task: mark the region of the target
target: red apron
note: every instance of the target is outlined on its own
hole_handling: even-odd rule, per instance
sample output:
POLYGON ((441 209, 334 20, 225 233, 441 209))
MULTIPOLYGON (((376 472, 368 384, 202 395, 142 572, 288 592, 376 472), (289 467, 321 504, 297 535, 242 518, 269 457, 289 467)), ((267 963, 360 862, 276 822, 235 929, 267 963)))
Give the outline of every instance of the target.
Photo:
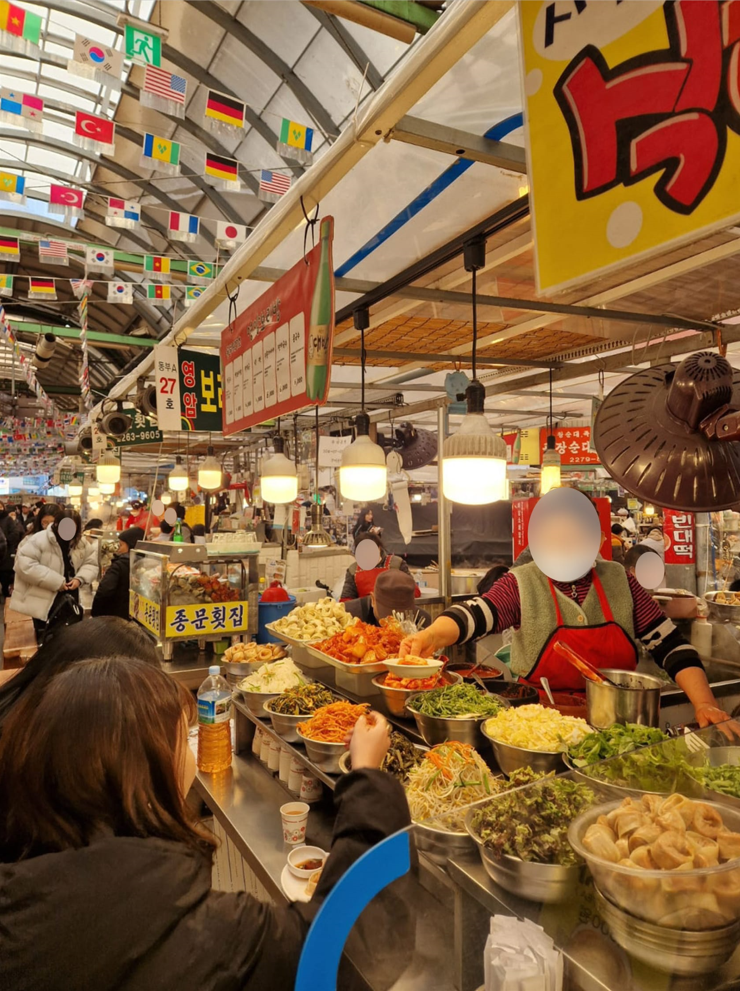
POLYGON ((534 667, 524 681, 539 687, 541 677, 547 677, 553 690, 564 691, 581 691, 585 688, 583 678, 574 667, 552 648, 554 643, 561 642, 569 645, 586 660, 597 668, 610 668, 632 671, 637 667, 637 650, 633 641, 621 626, 615 622, 605 592, 596 572, 592 570, 592 582, 598 596, 605 622, 594 626, 564 626, 556 590, 552 582, 548 579, 556 614, 556 627, 544 646, 534 667))
POLYGON ((389 570, 392 556, 388 555, 382 565, 372 569, 366 570, 362 570, 358 565, 355 575, 355 582, 357 590, 357 597, 361 598, 370 594, 374 589, 377 578, 383 572, 389 570))

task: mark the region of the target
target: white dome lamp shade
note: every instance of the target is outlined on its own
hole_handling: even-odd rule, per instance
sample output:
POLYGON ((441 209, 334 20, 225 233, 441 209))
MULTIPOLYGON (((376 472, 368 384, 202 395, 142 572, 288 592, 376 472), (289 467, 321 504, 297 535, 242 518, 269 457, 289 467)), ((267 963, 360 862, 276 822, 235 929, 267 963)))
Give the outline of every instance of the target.
POLYGON ((166 491, 161 494, 160 498, 161 502, 165 505, 170 505, 172 502, 172 496, 170 492, 166 491))
POLYGON ((477 270, 485 266, 485 239, 478 239, 464 245, 464 268, 471 273, 472 284, 471 291, 473 334, 472 351, 472 381, 466 390, 467 410, 459 430, 443 442, 443 495, 451 502, 468 505, 483 505, 507 498, 507 451, 504 439, 494 433, 484 414, 485 388, 477 378, 477 270))
POLYGON ((489 504, 507 497, 507 452, 505 440, 493 431, 483 413, 485 393, 483 385, 475 379, 466 390, 467 412, 458 431, 446 439, 443 446, 443 490, 445 498, 458 504, 475 505, 489 504))
POLYGON ((220 488, 222 483, 222 471, 221 466, 215 457, 215 452, 213 446, 209 445, 207 449, 207 458, 198 466, 198 485, 203 489, 207 491, 214 491, 220 488))
POLYGON ((68 492, 69 496, 74 498, 81 497, 83 492, 83 483, 78 479, 74 479, 68 486, 68 492))
POLYGON ((115 484, 120 481, 121 473, 121 466, 120 462, 112 452, 104 452, 98 460, 96 467, 96 478, 99 483, 115 484))
POLYGON ((289 504, 296 499, 298 491, 298 479, 296 465, 287 458, 284 452, 284 440, 280 435, 273 439, 274 455, 263 462, 260 483, 262 497, 264 501, 274 504, 289 504))
POLYGON ((176 492, 183 492, 187 490, 189 482, 187 471, 182 465, 182 456, 176 456, 175 466, 168 476, 168 484, 171 491, 176 492))
POLYGON ((354 326, 360 333, 361 383, 361 411, 355 418, 355 440, 344 450, 339 471, 339 483, 340 493, 343 498, 355 502, 367 502, 383 499, 387 491, 387 467, 385 453, 369 436, 370 420, 365 410, 365 374, 366 354, 363 334, 369 325, 369 311, 366 307, 357 309, 354 313, 354 326))
POLYGON ((113 483, 100 482, 99 487, 100 493, 104 495, 112 495, 115 491, 116 485, 113 483))

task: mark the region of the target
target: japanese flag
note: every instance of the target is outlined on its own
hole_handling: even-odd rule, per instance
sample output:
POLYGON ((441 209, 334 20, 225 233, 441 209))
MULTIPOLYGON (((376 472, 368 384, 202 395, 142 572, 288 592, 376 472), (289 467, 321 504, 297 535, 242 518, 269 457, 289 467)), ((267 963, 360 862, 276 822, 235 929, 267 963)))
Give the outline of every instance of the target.
POLYGON ((225 248, 232 248, 246 240, 247 232, 247 227, 243 225, 234 224, 227 222, 220 221, 217 223, 216 236, 215 238, 217 246, 225 248))

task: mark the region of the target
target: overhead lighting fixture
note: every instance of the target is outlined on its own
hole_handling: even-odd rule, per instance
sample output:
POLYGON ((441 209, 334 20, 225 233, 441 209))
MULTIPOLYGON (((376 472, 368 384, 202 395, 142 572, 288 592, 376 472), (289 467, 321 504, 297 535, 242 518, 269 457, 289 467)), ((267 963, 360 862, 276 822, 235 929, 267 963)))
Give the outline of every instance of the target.
POLYGON ((643 508, 643 514, 646 516, 655 516, 656 512, 655 507, 651 504, 645 504, 643 508))
POLYGON ((260 480, 262 499, 273 504, 287 504, 292 502, 296 499, 298 491, 298 483, 297 470, 295 464, 287 458, 284 452, 284 439, 278 435, 273 440, 274 455, 263 462, 260 480))
POLYGON ((213 446, 209 445, 207 449, 207 457, 198 468, 198 485, 203 489, 209 491, 214 491, 220 488, 222 481, 222 472, 221 467, 215 456, 215 452, 213 446))
POLYGON ((120 481, 121 473, 121 466, 120 462, 112 452, 105 452, 99 459, 96 466, 96 478, 99 483, 115 484, 120 481))
POLYGON ((170 490, 177 493, 186 491, 188 487, 189 481, 187 470, 182 465, 182 457, 178 455, 175 462, 175 466, 168 476, 168 483, 170 490))
POLYGON ((68 488, 68 493, 70 497, 80 497, 83 492, 83 484, 78 480, 69 483, 68 488))
POLYGON ((89 485, 88 490, 88 497, 93 498, 97 497, 100 493, 98 486, 89 485))
POLYGON ((101 482, 99 485, 100 493, 104 495, 111 495, 115 492, 116 484, 112 483, 101 482))
POLYGON ((549 404, 548 433, 545 452, 542 459, 540 479, 540 496, 543 496, 553 489, 561 486, 561 458, 556 448, 556 440, 553 427, 552 401, 553 395, 553 372, 550 368, 549 375, 549 404))
POLYGON ((172 496, 170 492, 163 492, 160 497, 160 501, 165 505, 170 505, 172 502, 172 496))
POLYGON ((355 502, 368 502, 384 498, 387 490, 387 468, 384 450, 369 437, 370 419, 365 410, 365 377, 366 355, 364 343, 364 332, 369 325, 369 311, 364 308, 354 311, 354 326, 360 333, 361 377, 361 411, 355 418, 356 439, 343 451, 339 475, 340 492, 343 498, 355 502))
POLYGON ((504 439, 494 433, 484 414, 485 388, 477 378, 477 270, 485 266, 485 240, 481 240, 464 245, 464 266, 472 274, 472 315, 473 319, 472 380, 466 391, 467 410, 459 430, 443 442, 443 491, 445 498, 456 503, 468 505, 485 505, 507 497, 507 451, 504 439))

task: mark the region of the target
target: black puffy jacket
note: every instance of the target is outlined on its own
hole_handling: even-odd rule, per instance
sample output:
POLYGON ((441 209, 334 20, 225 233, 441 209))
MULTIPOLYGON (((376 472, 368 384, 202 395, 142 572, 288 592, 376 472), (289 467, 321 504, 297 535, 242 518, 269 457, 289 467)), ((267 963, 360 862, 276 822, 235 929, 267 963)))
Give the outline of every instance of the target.
MULTIPOLYGON (((42 855, 12 864, 0 863, 0 988, 16 991, 162 991, 274 991, 293 988, 303 941, 318 904, 348 867, 370 847, 410 823, 404 791, 396 779, 381 771, 362 770, 340 778, 334 795, 337 812, 332 849, 311 904, 276 908, 245 893, 225 893, 211 890, 211 865, 180 843, 157 839, 105 836, 80 849, 42 855)), ((392 930, 395 918, 386 918, 392 930)))
POLYGON ((129 619, 129 611, 130 556, 126 553, 115 556, 100 582, 93 601, 91 612, 93 617, 109 615, 129 619))

